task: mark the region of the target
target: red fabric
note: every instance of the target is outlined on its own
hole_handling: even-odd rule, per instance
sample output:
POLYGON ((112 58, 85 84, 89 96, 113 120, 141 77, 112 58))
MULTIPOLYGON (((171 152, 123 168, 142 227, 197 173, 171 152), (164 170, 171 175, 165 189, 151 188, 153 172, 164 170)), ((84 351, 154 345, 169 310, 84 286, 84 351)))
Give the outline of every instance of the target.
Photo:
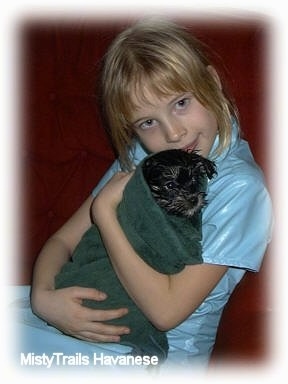
MULTIPOLYGON (((18 284, 30 283, 33 263, 46 239, 69 218, 75 209, 84 201, 114 158, 109 142, 102 127, 97 106, 97 89, 95 81, 101 59, 108 45, 122 26, 116 23, 65 22, 59 23, 38 22, 26 22, 20 29, 22 53, 22 71, 23 143, 22 173, 24 215, 22 228, 23 240, 22 252, 19 259, 19 272, 16 278, 18 284)), ((200 22, 198 19, 196 23, 184 21, 195 34, 212 49, 217 70, 227 76, 227 87, 233 95, 239 108, 242 130, 250 143, 256 159, 265 171, 267 168, 265 138, 266 133, 265 122, 267 116, 264 96, 266 91, 266 84, 264 80, 267 48, 267 28, 263 22, 222 23, 200 22)), ((247 275, 226 310, 219 331, 219 338, 216 345, 215 356, 227 355, 246 358, 263 356, 262 325, 267 313, 267 304, 263 294, 265 269, 257 275, 247 275)))

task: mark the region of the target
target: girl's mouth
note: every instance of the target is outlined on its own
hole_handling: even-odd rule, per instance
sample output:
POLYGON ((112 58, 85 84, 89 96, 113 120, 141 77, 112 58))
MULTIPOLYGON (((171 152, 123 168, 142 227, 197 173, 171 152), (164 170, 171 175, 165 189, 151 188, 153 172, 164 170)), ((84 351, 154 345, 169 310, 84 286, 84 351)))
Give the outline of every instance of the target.
POLYGON ((189 153, 195 150, 196 148, 197 143, 195 140, 192 144, 191 142, 188 146, 182 148, 182 150, 189 153))

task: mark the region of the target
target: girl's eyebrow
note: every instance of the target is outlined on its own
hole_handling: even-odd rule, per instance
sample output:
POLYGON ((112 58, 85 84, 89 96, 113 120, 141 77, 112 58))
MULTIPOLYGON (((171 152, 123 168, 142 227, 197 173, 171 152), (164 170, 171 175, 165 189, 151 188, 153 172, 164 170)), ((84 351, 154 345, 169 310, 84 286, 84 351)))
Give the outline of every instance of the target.
POLYGON ((148 117, 143 116, 145 117, 142 117, 138 119, 131 123, 133 125, 137 125, 137 123, 148 120, 153 120, 151 118, 147 116, 148 117))
POLYGON ((175 97, 173 97, 173 99, 169 101, 168 105, 169 103, 169 105, 173 104, 180 99, 181 99, 185 96, 188 96, 188 92, 184 92, 184 93, 179 94, 175 97))
MULTIPOLYGON (((170 100, 169 100, 168 104, 169 106, 173 104, 180 99, 181 100, 183 98, 189 96, 187 95, 191 95, 191 92, 184 92, 175 96, 170 100)), ((147 120, 152 119, 151 117, 147 116, 142 116, 144 117, 138 118, 133 122, 130 124, 135 125, 141 121, 143 121, 147 120)))
POLYGON ((152 119, 151 115, 146 115, 148 116, 143 115, 145 116, 140 117, 139 116, 136 120, 131 122, 132 125, 136 125, 138 123, 143 121, 150 120, 152 119))

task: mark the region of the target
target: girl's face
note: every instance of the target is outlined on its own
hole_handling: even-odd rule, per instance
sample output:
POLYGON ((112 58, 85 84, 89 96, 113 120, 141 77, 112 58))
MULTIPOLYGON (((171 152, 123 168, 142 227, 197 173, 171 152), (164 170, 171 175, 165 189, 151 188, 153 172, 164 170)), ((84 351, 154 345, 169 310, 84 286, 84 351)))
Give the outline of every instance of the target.
POLYGON ((197 150, 200 155, 207 158, 216 137, 218 128, 216 119, 213 113, 202 106, 192 93, 184 93, 166 96, 160 98, 147 90, 145 93, 146 98, 149 102, 140 101, 135 96, 134 101, 137 106, 132 113, 131 121, 138 137, 142 143, 149 151, 153 153, 169 149, 182 149, 188 151, 197 150))

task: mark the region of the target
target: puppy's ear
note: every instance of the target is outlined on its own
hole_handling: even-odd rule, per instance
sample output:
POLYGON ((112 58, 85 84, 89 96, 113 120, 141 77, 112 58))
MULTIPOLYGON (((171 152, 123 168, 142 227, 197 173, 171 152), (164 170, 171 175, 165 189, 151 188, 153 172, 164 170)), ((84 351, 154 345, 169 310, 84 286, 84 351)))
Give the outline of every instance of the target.
POLYGON ((160 175, 162 171, 162 167, 163 168, 157 159, 152 156, 152 157, 144 161, 142 168, 144 177, 148 183, 155 182, 160 175))
POLYGON ((158 165, 159 161, 157 161, 153 156, 148 158, 144 161, 144 167, 148 167, 150 168, 156 166, 154 165, 158 165))
POLYGON ((202 158, 201 165, 201 167, 204 172, 209 179, 213 179, 212 178, 216 173, 217 175, 216 167, 215 163, 205 158, 202 158))

